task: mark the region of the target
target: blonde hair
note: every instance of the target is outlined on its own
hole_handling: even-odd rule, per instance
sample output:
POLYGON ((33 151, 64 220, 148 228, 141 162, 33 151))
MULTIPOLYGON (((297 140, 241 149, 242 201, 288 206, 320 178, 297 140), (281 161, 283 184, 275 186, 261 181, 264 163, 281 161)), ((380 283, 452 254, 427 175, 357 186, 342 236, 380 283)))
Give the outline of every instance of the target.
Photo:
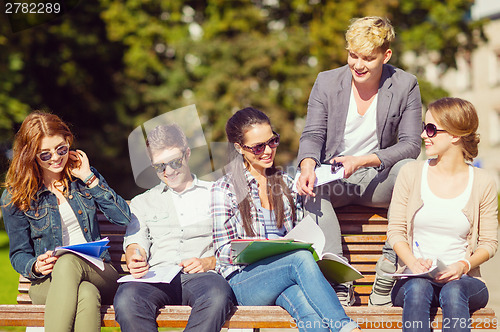
POLYGON ((390 19, 374 16, 367 17, 352 19, 351 23, 345 35, 347 44, 346 49, 349 51, 357 52, 366 55, 378 50, 385 52, 390 46, 395 37, 394 29, 389 20, 390 19))
POLYGON ((479 123, 477 112, 473 104, 465 100, 458 98, 442 98, 429 104, 429 110, 434 118, 442 128, 452 135, 459 136, 462 144, 462 152, 465 160, 472 161, 478 154, 478 145, 481 140, 477 131, 479 123))

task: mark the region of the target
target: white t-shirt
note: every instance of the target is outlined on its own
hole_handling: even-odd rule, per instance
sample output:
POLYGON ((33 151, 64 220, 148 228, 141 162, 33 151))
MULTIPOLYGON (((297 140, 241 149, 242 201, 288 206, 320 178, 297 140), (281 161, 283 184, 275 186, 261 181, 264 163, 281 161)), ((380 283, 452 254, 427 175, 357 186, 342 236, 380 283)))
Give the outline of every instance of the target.
POLYGON ((59 205, 59 211, 61 216, 62 232, 62 240, 63 246, 78 244, 86 243, 87 242, 84 236, 78 221, 75 214, 71 207, 67 201, 59 205))
POLYGON ((414 223, 414 234, 413 253, 417 258, 421 258, 421 255, 415 244, 416 240, 425 259, 434 259, 438 258, 448 265, 464 259, 467 246, 467 237, 471 226, 469 221, 462 211, 469 199, 471 194, 474 173, 472 166, 469 166, 469 175, 468 184, 465 190, 456 197, 449 199, 440 198, 433 194, 429 187, 427 175, 429 166, 429 161, 424 164, 422 172, 421 191, 421 195, 423 202, 423 207, 415 214, 414 223))
POLYGON ((349 155, 354 156, 367 155, 377 150, 379 144, 376 131, 376 123, 378 92, 364 115, 358 114, 357 105, 354 96, 354 92, 351 87, 349 107, 346 122, 344 137, 337 150, 335 155, 349 155))

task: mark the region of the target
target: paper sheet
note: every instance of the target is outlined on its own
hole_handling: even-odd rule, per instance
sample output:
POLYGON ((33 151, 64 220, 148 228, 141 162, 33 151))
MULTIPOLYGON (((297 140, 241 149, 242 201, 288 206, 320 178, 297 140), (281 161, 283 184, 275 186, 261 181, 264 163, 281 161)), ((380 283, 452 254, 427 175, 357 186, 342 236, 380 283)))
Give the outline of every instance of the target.
MULTIPOLYGON (((316 187, 324 184, 329 182, 344 178, 344 168, 342 167, 334 173, 332 173, 331 168, 332 165, 328 164, 323 164, 315 168, 316 179, 314 186, 316 187)), ((296 186, 298 179, 300 175, 300 171, 299 169, 294 179, 293 191, 297 192, 296 186)))
POLYGON ((141 278, 135 278, 131 275, 127 275, 122 277, 117 280, 118 283, 129 282, 159 283, 170 283, 179 272, 181 271, 182 267, 175 265, 167 266, 156 267, 149 270, 146 275, 141 278))

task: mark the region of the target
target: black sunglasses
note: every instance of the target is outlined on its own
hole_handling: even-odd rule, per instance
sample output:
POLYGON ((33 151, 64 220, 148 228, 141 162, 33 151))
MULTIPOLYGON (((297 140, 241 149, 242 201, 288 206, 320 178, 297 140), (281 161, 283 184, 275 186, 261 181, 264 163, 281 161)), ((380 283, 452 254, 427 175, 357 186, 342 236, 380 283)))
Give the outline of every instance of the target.
POLYGON ((173 169, 175 170, 180 168, 181 167, 182 167, 184 156, 185 158, 185 151, 182 156, 182 157, 175 159, 167 163, 164 163, 152 164, 152 166, 158 174, 159 173, 163 173, 165 170, 167 166, 169 166, 173 169))
POLYGON ((262 154, 265 150, 266 146, 268 146, 271 148, 275 148, 279 145, 280 141, 280 135, 273 131, 274 136, 269 139, 268 141, 261 143, 259 143, 253 146, 239 145, 243 148, 248 150, 252 152, 253 154, 258 155, 262 154))
MULTIPOLYGON (((67 145, 63 145, 56 148, 55 151, 59 156, 63 156, 67 154, 69 151, 69 146, 67 145)), ((38 156, 41 161, 47 161, 51 159, 53 155, 53 153, 49 151, 45 151, 38 154, 38 156)))
POLYGON ((446 130, 441 129, 437 129, 436 125, 431 123, 425 124, 423 121, 422 124, 423 128, 422 130, 426 132, 426 134, 429 138, 433 138, 434 137, 440 132, 446 132, 446 130))

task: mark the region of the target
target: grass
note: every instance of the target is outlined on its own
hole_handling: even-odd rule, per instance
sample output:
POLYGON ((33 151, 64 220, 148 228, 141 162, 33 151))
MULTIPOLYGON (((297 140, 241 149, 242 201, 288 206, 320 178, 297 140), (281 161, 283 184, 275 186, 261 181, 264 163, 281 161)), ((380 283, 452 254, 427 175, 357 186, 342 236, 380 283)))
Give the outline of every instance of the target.
MULTIPOLYGON (((8 237, 5 231, 0 231, 0 285, 2 285, 0 295, 0 304, 16 304, 17 288, 18 281, 19 275, 11 266, 8 253, 9 253, 9 244, 8 237)), ((25 331, 25 327, 0 327, 0 331, 25 331)))
POLYGON ((19 275, 12 267, 10 263, 8 252, 9 252, 9 244, 7 235, 3 230, 0 234, 0 283, 2 286, 2 290, 0 293, 0 303, 5 304, 16 304, 17 286, 19 275))

